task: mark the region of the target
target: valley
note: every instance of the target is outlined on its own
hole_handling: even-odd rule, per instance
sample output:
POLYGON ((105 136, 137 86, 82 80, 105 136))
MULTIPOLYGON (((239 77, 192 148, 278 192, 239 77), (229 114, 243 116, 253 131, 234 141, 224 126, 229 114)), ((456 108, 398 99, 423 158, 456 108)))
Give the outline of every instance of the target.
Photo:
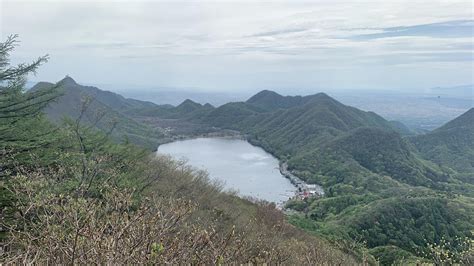
MULTIPOLYGON (((175 141, 203 137, 230 136, 243 138, 253 145, 260 147, 280 160, 283 174, 297 177, 310 186, 312 194, 291 198, 284 207, 293 211, 288 218, 292 224, 336 242, 347 241, 363 241, 355 250, 366 251, 378 260, 393 262, 401 257, 412 261, 424 256, 422 252, 428 252, 426 245, 443 239, 450 240, 472 236, 474 207, 474 178, 471 163, 473 146, 472 109, 453 121, 430 133, 413 136, 398 124, 391 122, 372 112, 366 112, 343 104, 323 93, 306 96, 283 96, 271 91, 263 91, 243 102, 233 102, 216 107, 187 100, 176 107, 137 102, 130 108, 113 109, 119 114, 139 123, 140 127, 161 133, 153 136, 158 145, 175 141), (460 137, 453 137, 449 146, 442 145, 449 139, 444 131, 454 130, 460 137), (319 185, 323 188, 324 196, 320 192, 319 185)), ((131 133, 122 130, 124 136, 131 133)))
POLYGON ((135 0, 101 1, 0 0, 0 225, 0 265, 362 265, 366 266, 433 265, 474 265, 474 19, 470 0, 398 1, 208 1, 200 0, 166 1, 135 0))

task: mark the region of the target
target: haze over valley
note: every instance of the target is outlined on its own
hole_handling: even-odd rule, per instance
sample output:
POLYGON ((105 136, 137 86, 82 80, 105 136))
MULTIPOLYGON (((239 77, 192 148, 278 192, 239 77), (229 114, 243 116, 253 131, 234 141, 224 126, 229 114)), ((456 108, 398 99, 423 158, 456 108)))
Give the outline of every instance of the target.
POLYGON ((313 3, 300 1, 135 1, 5 1, 0 2, 0 257, 0 264, 143 264, 228 265, 474 265, 474 22, 472 3, 464 1, 318 1, 313 3))

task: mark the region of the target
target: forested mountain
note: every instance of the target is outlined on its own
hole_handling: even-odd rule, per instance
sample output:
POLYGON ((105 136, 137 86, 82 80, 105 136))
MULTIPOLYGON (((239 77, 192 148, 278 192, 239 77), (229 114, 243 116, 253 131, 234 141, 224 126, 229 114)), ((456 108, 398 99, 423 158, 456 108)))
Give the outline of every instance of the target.
POLYGON ((263 91, 250 98, 247 102, 231 103, 219 107, 204 119, 210 123, 214 123, 213 120, 221 121, 220 116, 227 116, 229 112, 247 114, 244 119, 236 119, 220 125, 228 127, 248 127, 258 123, 264 118, 265 127, 269 130, 279 129, 281 124, 285 124, 292 123, 291 127, 299 128, 302 130, 307 130, 303 124, 308 122, 313 125, 332 127, 339 130, 346 130, 361 126, 379 126, 391 128, 391 124, 381 117, 371 112, 365 112, 352 107, 346 106, 323 93, 303 97, 299 96, 288 96, 284 97, 274 92, 267 91, 263 91), (230 104, 233 109, 228 109, 230 104))
POLYGON ((310 178, 311 182, 324 183, 324 180, 318 180, 317 176, 337 176, 337 184, 354 181, 342 181, 355 175, 369 172, 385 176, 388 176, 397 181, 411 185, 432 187, 436 186, 436 182, 446 182, 448 177, 435 169, 427 165, 416 157, 411 151, 408 143, 396 132, 376 127, 361 127, 350 131, 332 140, 330 140, 306 152, 295 156, 288 162, 292 167, 301 171, 307 171, 318 174, 310 178))
POLYGON ((437 129, 424 135, 416 136, 411 139, 414 144, 424 157, 438 164, 439 164, 451 167, 456 170, 471 175, 470 182, 474 182, 474 108, 472 108, 457 118, 449 122, 437 129))
MULTIPOLYGON (((57 85, 66 89, 63 97, 47 109, 48 116, 58 120, 58 114, 68 114, 73 117, 80 113, 72 106, 79 106, 84 95, 94 96, 96 100, 90 103, 94 114, 101 109, 107 110, 126 125, 135 124, 144 132, 145 125, 161 130, 170 126, 187 128, 190 124, 194 129, 183 132, 203 132, 204 128, 236 130, 244 134, 251 143, 262 147, 287 163, 291 171, 308 182, 322 185, 326 192, 324 197, 289 201, 288 208, 299 211, 289 219, 296 225, 325 236, 333 241, 363 241, 367 245, 354 247, 358 250, 368 249, 369 253, 385 264, 416 259, 433 255, 428 245, 439 245, 443 241, 448 241, 451 245, 442 247, 455 256, 465 247, 456 238, 472 237, 474 210, 472 176, 473 123, 472 110, 427 135, 404 137, 410 133, 401 123, 386 120, 373 112, 366 112, 343 104, 323 93, 307 96, 283 96, 271 91, 262 91, 245 102, 234 102, 225 104, 216 108, 208 104, 204 105, 188 100, 177 106, 160 106, 150 103, 126 99, 116 94, 78 85, 68 77, 57 85)), ((38 87, 54 85, 41 83, 38 87)), ((106 128, 99 123, 98 128, 106 128)), ((160 142, 160 134, 155 138, 160 142)))
MULTIPOLYGON (((191 124, 195 127, 236 130, 244 134, 251 143, 262 147, 287 163, 291 171, 308 182, 322 185, 326 191, 325 197, 290 201, 287 207, 300 213, 290 218, 294 224, 323 235, 335 242, 361 240, 368 244, 357 249, 368 248, 370 253, 383 263, 392 263, 404 259, 412 260, 418 257, 427 257, 428 244, 439 244, 441 240, 451 241, 448 250, 462 250, 462 243, 454 241, 460 237, 472 237, 474 211, 472 178, 473 130, 473 109, 442 127, 425 135, 403 137, 410 134, 401 123, 386 120, 373 112, 366 112, 343 104, 323 93, 307 96, 283 96, 271 91, 262 91, 245 102, 234 102, 225 104, 216 108, 208 104, 203 105, 188 99, 176 107, 159 105, 124 98, 119 95, 94 88, 79 85, 68 77, 56 84, 40 83, 32 89, 32 93, 55 85, 63 91, 63 95, 46 109, 48 116, 56 121, 66 114, 72 117, 80 116, 80 107, 85 96, 93 98, 84 118, 91 123, 103 112, 117 120, 123 127, 117 127, 119 133, 128 136, 150 136, 151 132, 160 132, 171 122, 179 128, 191 124), (453 198, 452 193, 463 195, 453 198)), ((163 136, 156 134, 152 145, 161 141, 163 136)), ((108 129, 101 120, 96 126, 101 129, 108 129)), ((199 128, 187 132, 202 132, 199 128)))
POLYGON ((0 45, 0 218, 1 264, 84 264, 205 264, 279 264, 301 265, 375 263, 368 258, 341 251, 350 247, 342 243, 337 247, 318 237, 310 235, 288 223, 282 212, 272 204, 241 199, 232 193, 223 192, 219 186, 209 180, 208 175, 184 164, 155 154, 127 142, 110 139, 110 129, 98 123, 95 114, 105 108, 104 118, 110 115, 120 119, 119 123, 134 123, 119 110, 150 104, 124 99, 117 95, 78 85, 69 78, 55 84, 42 83, 26 93, 24 86, 27 74, 35 71, 48 58, 42 57, 30 64, 9 66, 9 53, 14 49, 15 35, 0 45), (73 116, 62 123, 53 124, 50 120, 58 120, 63 115, 73 116), (92 102, 86 99, 92 94, 96 95, 92 102), (44 107, 50 119, 45 118, 44 107), (85 95, 85 104, 80 104, 85 95))
MULTIPOLYGON (((63 98, 68 98, 58 102, 64 105, 68 103, 73 105, 71 109, 76 109, 75 101, 79 98, 87 96, 103 104, 116 111, 126 112, 128 110, 136 108, 143 108, 156 106, 154 103, 125 98, 118 94, 108 91, 101 90, 98 88, 91 86, 86 86, 78 84, 72 77, 67 76, 55 84, 47 82, 40 82, 31 88, 30 91, 34 91, 39 89, 56 85, 60 89, 63 94, 63 98)), ((64 107, 63 108, 64 111, 71 111, 64 107)))
POLYGON ((123 140, 127 139, 131 142, 140 145, 145 146, 151 150, 155 149, 159 142, 161 133, 151 127, 133 119, 125 113, 131 110, 149 108, 156 106, 152 103, 131 99, 127 99, 115 93, 101 90, 95 87, 79 85, 70 77, 66 77, 55 84, 46 82, 40 82, 30 89, 30 92, 35 92, 51 88, 56 87, 59 92, 60 96, 48 105, 45 109, 46 114, 52 121, 60 123, 65 118, 75 119, 82 116, 83 122, 101 130, 107 131, 111 131, 112 137, 118 140, 123 140))
MULTIPOLYGON (((218 107, 197 120, 202 123, 218 127, 237 130, 247 135, 249 141, 264 148, 282 160, 287 161, 290 169, 306 181, 321 184, 327 192, 325 197, 290 202, 288 207, 301 211, 304 215, 292 217, 294 224, 336 239, 360 239, 366 242, 371 253, 386 264, 417 256, 427 256, 429 243, 439 243, 442 239, 449 242, 452 249, 459 250, 462 245, 456 238, 472 237, 474 206, 472 198, 474 187, 463 182, 466 178, 446 169, 441 165, 430 162, 428 156, 421 156, 409 140, 401 136, 407 133, 405 128, 398 123, 390 122, 371 112, 365 112, 342 104, 323 93, 302 97, 285 97, 269 91, 262 91, 245 102, 231 103, 218 107), (467 196, 453 197, 452 192, 467 196)), ((473 135, 468 125, 473 121, 467 114, 428 135, 414 138, 425 139, 440 135, 440 143, 449 143, 440 134, 460 125, 465 128, 450 137, 463 141, 463 151, 458 150, 459 160, 471 161, 468 152, 473 146, 470 140, 473 135)))
MULTIPOLYGON (((329 142, 339 137, 348 137, 348 135, 358 133, 355 129, 372 127, 392 132, 392 136, 397 138, 404 143, 393 124, 374 113, 362 111, 342 104, 322 92, 316 95, 301 97, 281 96, 273 92, 265 91, 257 94, 244 103, 230 103, 217 108, 202 118, 203 122, 211 124, 215 126, 239 130, 249 135, 251 141, 262 146, 279 157, 284 157, 300 158, 304 161, 305 156, 313 157, 308 154, 323 146, 327 147, 329 142), (273 111, 268 111, 270 106, 274 106, 273 111), (296 103, 291 108, 289 103, 296 103), (267 99, 271 99, 271 105, 267 99)), ((385 135, 384 131, 378 130, 373 130, 369 132, 376 137, 385 135)), ((405 154, 410 154, 408 147, 404 147, 405 154)), ((290 166, 296 161, 292 159, 290 166)))
POLYGON ((471 0, 402 1, 170 1, 131 0, 125 1, 0 1, 0 33, 13 34, 0 41, 0 265, 255 265, 474 266, 474 21, 471 0), (39 51, 49 54, 32 59, 25 58, 39 51), (28 43, 22 46, 15 31, 28 43), (46 77, 65 77, 58 81, 46 77))
POLYGON ((207 104, 202 105, 191 100, 187 99, 177 106, 161 105, 156 105, 143 107, 139 107, 131 109, 126 111, 126 113, 132 116, 151 117, 158 117, 168 119, 197 119, 208 112, 214 109, 213 105, 207 104))
POLYGON ((280 108, 285 109, 293 107, 304 104, 310 100, 315 96, 304 96, 306 97, 298 96, 283 96, 275 92, 267 90, 263 90, 250 98, 245 102, 261 108, 267 111, 272 111, 280 108))
MULTIPOLYGON (((197 118, 206 113, 214 109, 213 105, 207 104, 203 105, 195 102, 191 100, 187 99, 177 106, 173 108, 164 109, 166 113, 163 114, 162 117, 180 119, 184 119, 197 118)), ((158 107, 161 108, 163 111, 163 107, 158 107)))

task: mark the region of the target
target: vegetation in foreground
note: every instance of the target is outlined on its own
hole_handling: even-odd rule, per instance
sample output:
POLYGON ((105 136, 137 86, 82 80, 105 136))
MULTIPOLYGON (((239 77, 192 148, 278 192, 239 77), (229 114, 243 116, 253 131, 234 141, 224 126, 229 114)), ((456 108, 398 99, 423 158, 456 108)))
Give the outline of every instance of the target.
MULTIPOLYGON (((472 234, 474 217, 472 157, 473 141, 473 109, 439 129, 425 135, 412 136, 399 123, 388 121, 373 113, 346 106, 323 94, 306 96, 284 97, 270 91, 263 91, 245 102, 231 103, 215 108, 210 105, 201 105, 188 100, 176 107, 158 105, 124 98, 119 95, 76 84, 72 79, 67 78, 57 84, 64 94, 45 110, 48 116, 57 122, 64 113, 77 118, 81 113, 70 108, 74 105, 80 105, 81 95, 93 96, 95 104, 85 109, 85 125, 108 132, 110 127, 100 119, 96 124, 97 113, 102 114, 102 110, 112 110, 118 125, 133 119, 136 130, 116 127, 111 137, 117 142, 124 134, 131 142, 153 148, 155 144, 179 136, 186 136, 210 132, 224 128, 238 131, 248 136, 249 141, 264 148, 283 161, 287 161, 293 172, 307 181, 323 185, 326 192, 325 197, 290 201, 287 207, 298 212, 289 218, 291 223, 321 237, 326 238, 349 254, 353 254, 360 259, 374 257, 383 265, 412 262, 457 263, 471 264, 473 259, 472 234), (150 127, 156 128, 160 134, 155 135, 150 127)), ((231 205, 248 204, 244 209, 254 209, 249 202, 235 198, 231 205)), ((36 158, 51 158, 50 153, 36 150, 36 158)), ((45 92, 55 84, 50 84, 33 93, 45 92)), ((42 122, 34 127, 39 129, 41 124, 50 129, 55 128, 42 122)), ((23 156, 24 163, 30 161, 32 156, 23 156)), ((228 219, 230 225, 235 216, 230 215, 228 219)), ((232 208, 231 214, 242 212, 232 208)), ((36 138, 44 142, 49 138, 36 138)), ((67 151, 64 145, 60 150, 67 151)))
POLYGON ((362 111, 342 104, 323 93, 307 96, 285 97, 270 91, 262 91, 245 102, 229 103, 213 109, 194 104, 192 113, 182 113, 176 108, 169 108, 164 112, 157 106, 147 109, 148 115, 165 117, 171 113, 176 117, 180 113, 183 120, 214 127, 236 130, 246 135, 251 143, 262 147, 283 161, 288 162, 289 168, 297 175, 308 182, 322 185, 326 192, 323 198, 296 199, 288 203, 287 207, 299 213, 289 218, 292 223, 311 232, 325 237, 335 242, 350 241, 360 243, 351 249, 366 250, 382 263, 387 264, 426 260, 439 261, 432 249, 441 246, 447 256, 442 261, 470 264, 473 257, 472 241, 474 226, 474 193, 472 165, 474 126, 472 117, 473 109, 439 129, 425 135, 412 136, 397 123, 388 121, 374 113, 362 111))
POLYGON ((42 114, 42 109, 58 95, 54 89, 26 92, 23 88, 26 76, 47 59, 41 58, 31 64, 10 67, 8 60, 16 39, 12 37, 0 45, 0 167, 2 182, 1 193, 2 263, 9 264, 23 263, 86 264, 104 263, 133 264, 137 263, 206 264, 238 263, 313 264, 356 264, 353 257, 317 238, 309 235, 287 223, 282 214, 272 204, 253 202, 220 191, 218 184, 210 183, 205 173, 197 172, 184 164, 162 157, 156 157, 148 152, 129 144, 115 144, 110 141, 111 131, 97 132, 94 126, 100 122, 101 116, 87 123, 81 123, 90 101, 84 103, 77 119, 65 121, 63 125, 58 127, 46 120, 42 114))

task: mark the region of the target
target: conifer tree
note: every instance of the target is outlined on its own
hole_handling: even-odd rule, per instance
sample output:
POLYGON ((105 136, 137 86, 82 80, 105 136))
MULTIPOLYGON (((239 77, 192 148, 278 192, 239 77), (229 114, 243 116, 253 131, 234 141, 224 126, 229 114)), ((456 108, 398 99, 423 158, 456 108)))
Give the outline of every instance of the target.
POLYGON ((26 79, 29 74, 34 74, 39 66, 47 61, 48 57, 44 56, 38 58, 30 63, 24 63, 13 67, 10 63, 10 56, 15 47, 18 43, 17 39, 18 35, 12 35, 7 38, 5 42, 0 43, 0 175, 3 179, 9 172, 14 171, 15 164, 22 160, 28 160, 31 155, 31 151, 40 149, 53 141, 48 137, 54 128, 42 117, 42 109, 53 100, 57 97, 56 87, 34 91, 28 91, 25 89, 26 79))

